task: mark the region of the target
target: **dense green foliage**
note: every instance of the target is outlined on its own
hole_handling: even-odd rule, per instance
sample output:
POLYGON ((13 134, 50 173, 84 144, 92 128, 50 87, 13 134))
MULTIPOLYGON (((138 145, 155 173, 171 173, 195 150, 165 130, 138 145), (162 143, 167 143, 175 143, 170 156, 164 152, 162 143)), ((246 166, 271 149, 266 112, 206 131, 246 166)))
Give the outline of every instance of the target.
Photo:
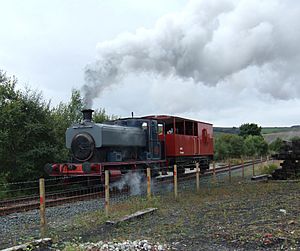
POLYGON ((214 146, 215 152, 215 158, 218 159, 238 158, 242 156, 244 151, 243 144, 243 138, 237 135, 229 134, 221 134, 220 136, 216 137, 215 138, 214 146))
POLYGON ((235 134, 238 130, 240 135, 228 133, 224 133, 216 134, 215 137, 214 148, 215 152, 214 152, 216 160, 222 160, 230 158, 252 157, 265 156, 268 152, 268 145, 265 141, 261 134, 262 128, 256 124, 252 123, 248 123, 240 125, 239 129, 233 127, 235 134))
POLYGON ((247 156, 263 156, 267 154, 268 152, 268 145, 267 143, 262 136, 254 136, 250 135, 244 139, 244 154, 247 156))
POLYGON ((261 136, 261 130, 263 129, 256 124, 252 123, 245 123, 247 124, 242 124, 239 128, 240 130, 239 135, 245 138, 250 135, 255 136, 261 136))
POLYGON ((270 164, 268 165, 264 165, 264 166, 260 168, 260 174, 272 174, 274 170, 276 170, 278 167, 278 165, 274 164, 270 164))
POLYGON ((283 140, 280 138, 276 138, 276 140, 270 143, 269 146, 270 151, 277 152, 279 152, 280 149, 283 145, 283 140))
MULTIPOLYGON (((215 159, 220 160, 231 158, 240 158, 243 156, 248 157, 261 156, 265 156, 268 152, 268 145, 265 141, 263 137, 259 135, 251 135, 252 130, 244 129, 243 136, 239 135, 231 134, 221 134, 215 137, 214 145, 215 155, 215 159), (249 135, 246 135, 245 131, 248 131, 249 135)), ((249 126, 252 128, 261 128, 257 126, 249 126)), ((249 125, 255 125, 254 123, 249 125)), ((243 127, 244 125, 240 126, 243 127)), ((250 124, 245 124, 248 125, 250 124)))
MULTIPOLYGON (((60 103, 56 108, 51 108, 49 103, 45 102, 41 94, 35 91, 29 90, 21 91, 16 89, 17 79, 5 76, 7 75, 0 70, 0 172, 1 182, 9 182, 37 178, 43 175, 43 167, 45 163, 50 162, 64 161, 68 160, 68 152, 65 146, 65 131, 72 123, 81 121, 82 116, 81 111, 83 107, 82 99, 78 90, 73 90, 71 99, 69 103, 60 103)), ((105 109, 100 109, 95 112, 94 117, 97 122, 101 122, 109 118, 105 113, 105 109)))

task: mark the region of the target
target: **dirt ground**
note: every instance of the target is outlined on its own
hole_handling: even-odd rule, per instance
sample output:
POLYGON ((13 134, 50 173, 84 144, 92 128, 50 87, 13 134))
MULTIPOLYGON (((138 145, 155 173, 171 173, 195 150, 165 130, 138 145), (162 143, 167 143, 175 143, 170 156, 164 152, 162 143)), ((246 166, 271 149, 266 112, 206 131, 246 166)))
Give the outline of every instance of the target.
POLYGON ((300 183, 278 183, 274 182, 244 183, 233 180, 231 184, 217 184, 201 189, 200 194, 193 191, 181 191, 177 200, 171 194, 153 198, 149 201, 144 198, 134 198, 129 201, 112 206, 109 219, 115 219, 125 214, 147 207, 157 207, 158 211, 142 218, 115 226, 108 226, 104 223, 108 219, 101 210, 92 214, 79 216, 74 220, 72 225, 61 234, 57 228, 50 233, 57 241, 70 240, 70 232, 74 243, 81 243, 89 241, 96 242, 101 240, 106 241, 145 239, 169 244, 172 250, 300 250, 300 183))

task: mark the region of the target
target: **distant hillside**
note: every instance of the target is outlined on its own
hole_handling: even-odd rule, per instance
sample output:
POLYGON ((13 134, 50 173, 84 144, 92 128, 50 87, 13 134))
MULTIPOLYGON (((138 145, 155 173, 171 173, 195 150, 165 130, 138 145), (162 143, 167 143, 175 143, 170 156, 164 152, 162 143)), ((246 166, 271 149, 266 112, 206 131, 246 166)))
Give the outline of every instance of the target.
MULTIPOLYGON (((263 136, 268 143, 272 142, 273 141, 277 138, 282 138, 280 139, 288 140, 294 137, 300 137, 300 125, 293 125, 295 126, 287 127, 264 127, 262 128, 262 132, 263 136)), ((235 127, 214 127, 214 132, 216 135, 222 133, 235 134, 239 134, 239 128, 235 127)))
POLYGON ((213 130, 215 134, 221 133, 234 134, 239 134, 239 128, 235 127, 214 127, 213 130))
POLYGON ((300 125, 294 125, 296 126, 286 127, 263 127, 262 130, 262 134, 277 133, 281 132, 298 131, 300 130, 300 125))

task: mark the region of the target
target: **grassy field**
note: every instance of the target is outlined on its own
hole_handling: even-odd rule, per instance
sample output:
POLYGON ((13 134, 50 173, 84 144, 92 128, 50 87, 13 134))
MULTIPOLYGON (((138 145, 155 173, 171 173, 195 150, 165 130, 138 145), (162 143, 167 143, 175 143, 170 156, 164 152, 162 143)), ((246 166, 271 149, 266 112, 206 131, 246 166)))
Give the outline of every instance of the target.
POLYGON ((288 131, 284 132, 279 132, 275 133, 263 134, 263 136, 266 141, 266 142, 270 143, 275 140, 277 139, 275 138, 280 138, 284 140, 290 140, 292 138, 296 137, 300 137, 300 131, 288 131))
MULTIPOLYGON (((262 127, 262 134, 266 134, 281 133, 296 132, 300 132, 300 126, 293 126, 289 127, 262 127)), ((239 132, 239 128, 235 127, 214 127, 214 133, 217 134, 227 133, 230 134, 238 134, 239 132)))
MULTIPOLYGON (((270 143, 278 138, 280 138, 284 140, 289 140, 294 137, 300 137, 300 127, 298 126, 294 126, 290 127, 266 127, 262 128, 262 134, 266 142, 270 143)), ((238 128, 233 127, 229 128, 215 127, 214 130, 214 134, 216 138, 220 135, 225 134, 237 134, 239 133, 238 128)))
POLYGON ((281 132, 285 132, 293 130, 291 127, 266 127, 262 128, 262 134, 276 133, 281 132))

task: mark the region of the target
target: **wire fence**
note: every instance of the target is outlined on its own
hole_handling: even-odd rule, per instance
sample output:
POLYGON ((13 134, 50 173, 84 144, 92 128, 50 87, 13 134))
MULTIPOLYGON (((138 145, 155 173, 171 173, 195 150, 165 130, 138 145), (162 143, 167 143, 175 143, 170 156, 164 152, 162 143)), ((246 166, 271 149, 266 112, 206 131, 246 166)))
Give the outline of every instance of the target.
POLYGON ((205 174, 201 174, 199 169, 196 163, 184 169, 180 166, 176 166, 159 167, 159 169, 147 168, 137 168, 133 170, 126 170, 122 171, 122 176, 119 180, 114 179, 113 172, 106 170, 106 176, 92 177, 83 180, 82 177, 63 177, 47 179, 41 179, 44 181, 34 181, 20 182, 1 185, 0 214, 5 215, 18 210, 40 209, 38 222, 36 222, 35 226, 39 225, 41 237, 45 236, 45 232, 47 228, 47 222, 52 221, 53 214, 47 214, 51 207, 64 206, 67 202, 68 206, 57 210, 67 210, 66 208, 73 208, 74 214, 84 213, 97 210, 101 210, 105 211, 106 215, 110 216, 110 208, 133 198, 149 198, 157 196, 173 195, 175 199, 182 196, 191 191, 198 192, 202 190, 210 190, 217 188, 228 186, 236 181, 241 182, 250 182, 250 178, 254 173, 258 174, 258 170, 264 165, 270 162, 259 160, 254 161, 250 160, 244 162, 240 160, 240 166, 232 165, 211 165, 209 170, 205 174), (93 203, 89 210, 83 203, 93 203))

